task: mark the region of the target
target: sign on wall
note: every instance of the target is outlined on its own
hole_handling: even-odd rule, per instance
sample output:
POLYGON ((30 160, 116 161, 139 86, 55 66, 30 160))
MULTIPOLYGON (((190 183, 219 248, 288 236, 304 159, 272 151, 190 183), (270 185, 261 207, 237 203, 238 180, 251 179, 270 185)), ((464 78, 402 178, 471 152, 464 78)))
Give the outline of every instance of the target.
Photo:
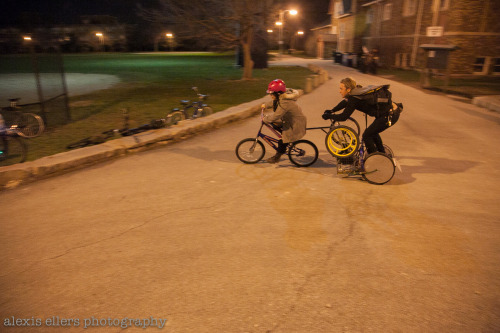
POLYGON ((431 26, 427 27, 427 37, 439 37, 443 36, 443 32, 444 30, 443 26, 431 26))

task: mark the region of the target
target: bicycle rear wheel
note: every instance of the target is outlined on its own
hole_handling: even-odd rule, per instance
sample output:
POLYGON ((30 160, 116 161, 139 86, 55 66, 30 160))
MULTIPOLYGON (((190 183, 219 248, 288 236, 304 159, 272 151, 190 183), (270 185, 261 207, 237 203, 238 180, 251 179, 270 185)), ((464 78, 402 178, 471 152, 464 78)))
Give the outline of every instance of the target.
POLYGON ((356 152, 359 146, 359 138, 354 129, 346 126, 338 126, 332 128, 325 138, 325 144, 327 149, 334 157, 341 158, 345 158, 350 156, 356 152))
POLYGON ((0 166, 13 165, 11 164, 21 163, 26 160, 27 148, 25 144, 22 139, 16 136, 2 136, 0 139, 0 166))
POLYGON ((258 140, 254 138, 248 138, 239 142, 236 147, 235 152, 238 159, 244 163, 249 164, 253 164, 258 162, 264 157, 265 153, 265 148, 263 144, 258 140))
POLYGON ((38 136, 42 134, 45 128, 44 123, 41 117, 35 114, 31 113, 20 113, 20 114, 17 120, 17 130, 20 136, 26 137, 30 138, 38 136))
POLYGON ((316 146, 311 142, 307 140, 298 140, 290 145, 288 152, 288 156, 291 162, 296 165, 300 167, 306 167, 311 165, 317 161, 318 157, 318 150, 316 146))
POLYGON ((394 154, 392 150, 388 145, 384 144, 383 144, 386 155, 387 155, 391 158, 394 158, 394 154))
POLYGON ((195 115, 197 110, 196 109, 194 106, 188 106, 183 110, 185 117, 185 119, 193 119, 195 115))
POLYGON ((395 166, 392 159, 385 154, 379 152, 375 152, 367 156, 364 162, 364 171, 362 177, 370 183, 380 185, 384 184, 391 180, 394 175, 395 171, 395 166))

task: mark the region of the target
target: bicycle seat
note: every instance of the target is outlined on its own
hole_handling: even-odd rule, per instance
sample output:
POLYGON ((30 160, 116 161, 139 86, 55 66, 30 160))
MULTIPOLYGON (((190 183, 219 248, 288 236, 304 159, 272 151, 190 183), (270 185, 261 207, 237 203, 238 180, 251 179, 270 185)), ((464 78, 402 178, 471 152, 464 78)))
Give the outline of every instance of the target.
POLYGON ((189 105, 190 103, 190 101, 188 100, 182 100, 179 102, 183 105, 189 105))
POLYGON ((205 99, 210 96, 207 94, 208 95, 200 94, 199 94, 199 96, 201 99, 205 99))
POLYGON ((174 108, 173 107, 172 112, 180 111, 180 109, 178 108, 174 108))
POLYGON ((11 98, 13 99, 8 99, 10 103, 11 102, 16 102, 20 100, 20 98, 11 98))

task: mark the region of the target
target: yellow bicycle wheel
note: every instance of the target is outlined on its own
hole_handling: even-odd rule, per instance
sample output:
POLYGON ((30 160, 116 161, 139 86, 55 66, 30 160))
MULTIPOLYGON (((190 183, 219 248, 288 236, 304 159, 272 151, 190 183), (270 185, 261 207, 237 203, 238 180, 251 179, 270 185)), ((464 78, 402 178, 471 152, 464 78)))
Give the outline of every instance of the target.
POLYGON ((345 158, 350 156, 356 152, 359 146, 359 138, 354 129, 346 126, 338 126, 331 129, 328 133, 325 139, 325 144, 328 151, 334 156, 338 158, 345 158))

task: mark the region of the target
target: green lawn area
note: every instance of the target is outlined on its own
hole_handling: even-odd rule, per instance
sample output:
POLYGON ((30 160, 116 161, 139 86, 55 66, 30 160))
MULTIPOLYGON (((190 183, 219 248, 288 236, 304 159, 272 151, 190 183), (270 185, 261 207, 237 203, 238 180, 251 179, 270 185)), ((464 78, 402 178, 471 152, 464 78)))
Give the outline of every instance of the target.
MULTIPOLYGON (((197 98, 191 87, 197 86, 201 93, 211 95, 207 102, 217 112, 227 108, 265 96, 267 85, 272 79, 281 78, 286 82, 288 87, 304 89, 305 78, 312 73, 307 69, 300 67, 276 67, 254 70, 254 80, 241 81, 242 70, 234 66, 235 58, 234 54, 199 53, 125 54, 110 53, 106 54, 64 55, 64 65, 66 73, 105 74, 117 75, 122 82, 112 88, 84 95, 72 97, 70 103, 72 122, 68 124, 50 128, 40 137, 28 140, 29 148, 28 160, 32 160, 64 151, 67 144, 92 135, 97 135, 106 130, 122 127, 122 108, 129 108, 130 126, 138 126, 155 119, 165 117, 173 107, 179 107, 179 100, 197 98)), ((14 69, 16 73, 28 73, 32 71, 30 55, 19 55, 12 57, 1 56, 0 73, 9 73, 14 69)), ((39 64, 44 72, 43 58, 39 64)))

